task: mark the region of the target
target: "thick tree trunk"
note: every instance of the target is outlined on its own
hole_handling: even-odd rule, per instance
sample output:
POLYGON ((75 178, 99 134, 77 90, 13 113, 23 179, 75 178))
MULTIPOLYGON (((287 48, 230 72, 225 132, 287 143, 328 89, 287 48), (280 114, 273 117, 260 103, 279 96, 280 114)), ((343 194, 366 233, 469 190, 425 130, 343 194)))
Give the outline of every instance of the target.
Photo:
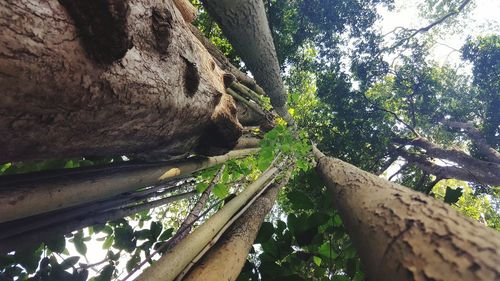
POLYGON ((220 210, 200 226, 173 248, 168 250, 159 260, 141 274, 135 281, 141 281, 174 280, 183 269, 190 264, 195 257, 199 254, 226 225, 237 212, 261 189, 267 184, 274 179, 279 170, 274 167, 269 167, 256 181, 251 184, 243 191, 230 201, 220 210))
POLYGON ((135 190, 139 188, 155 185, 179 177, 191 174, 197 171, 211 167, 229 160, 247 156, 258 151, 258 149, 245 149, 236 151, 232 151, 224 155, 205 158, 190 158, 184 161, 138 164, 128 163, 106 167, 93 167, 77 169, 67 169, 60 171, 50 171, 38 173, 28 178, 25 174, 3 177, 0 187, 0 222, 12 220, 98 200, 102 200, 118 194, 135 190))
POLYGON ((241 126, 237 120, 234 100, 224 92, 223 73, 197 38, 190 32, 190 28, 171 1, 135 0, 124 1, 110 0, 7 0, 0 2, 0 133, 0 162, 92 155, 119 155, 149 151, 161 152, 165 158, 189 152, 203 140, 209 138, 218 140, 217 146, 228 150, 235 144, 241 133, 241 126))
POLYGON ((226 36, 252 72, 258 84, 262 86, 267 95, 270 97, 271 103, 278 114, 286 120, 289 124, 293 124, 293 118, 289 115, 286 105, 287 100, 286 95, 280 74, 280 70, 272 36, 269 27, 264 7, 262 0, 207 0, 203 2, 209 13, 218 23, 226 36))
POLYGON ((335 207, 339 212, 348 231, 359 253, 369 280, 403 281, 408 280, 449 280, 462 281, 498 280, 500 276, 499 263, 500 233, 464 217, 447 205, 432 198, 399 185, 389 182, 337 159, 325 156, 315 148, 315 154, 318 160, 317 169, 328 187, 335 207))
POLYGON ((260 228, 263 221, 272 208, 276 200, 280 188, 286 184, 287 180, 285 179, 278 184, 274 184, 258 199, 251 206, 224 234, 218 242, 203 257, 182 280, 186 281, 205 280, 236 280, 240 273, 246 261, 246 259, 260 228))
POLYGON ((120 208, 106 209, 101 209, 97 208, 84 214, 28 231, 12 236, 0 239, 0 255, 4 255, 12 251, 21 251, 35 248, 43 242, 46 242, 76 230, 82 229, 89 226, 100 224, 105 224, 110 221, 130 216, 143 211, 151 209, 194 196, 197 191, 191 191, 139 204, 120 208))

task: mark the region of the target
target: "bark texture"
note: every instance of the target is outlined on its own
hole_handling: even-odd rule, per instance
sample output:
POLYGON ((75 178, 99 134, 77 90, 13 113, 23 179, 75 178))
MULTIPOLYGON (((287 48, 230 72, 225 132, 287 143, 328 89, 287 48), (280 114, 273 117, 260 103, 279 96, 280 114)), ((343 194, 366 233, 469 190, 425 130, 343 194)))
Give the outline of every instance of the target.
POLYGON ((228 160, 247 156, 258 151, 258 149, 246 149, 233 151, 224 155, 205 158, 190 158, 184 161, 136 164, 130 163, 105 167, 94 167, 56 171, 41 172, 28 177, 24 174, 19 175, 2 177, 2 183, 0 187, 0 222, 4 222, 81 204, 107 198, 125 192, 133 191, 139 188, 155 185, 185 175, 223 163, 228 160))
POLYGON ((190 0, 173 0, 173 1, 175 5, 181 13, 184 19, 187 23, 191 23, 196 19, 197 13, 197 9, 188 1, 190 0))
POLYGON ((279 184, 275 184, 269 187, 267 191, 256 200, 252 205, 224 234, 214 247, 213 246, 194 267, 182 280, 186 281, 205 280, 236 280, 240 273, 246 261, 246 259, 265 217, 271 210, 276 200, 279 190, 287 181, 284 181, 279 184))
POLYGON ((165 158, 190 152, 194 146, 213 144, 202 140, 208 138, 207 129, 216 140, 217 152, 226 151, 235 145, 241 133, 241 126, 237 120, 234 100, 224 92, 223 73, 202 44, 193 34, 172 1, 134 0, 123 1, 111 0, 7 0, 0 2, 0 94, 2 98, 0 105, 0 147, 0 162, 92 155, 103 156, 145 152, 161 153, 165 158))
POLYGON ((325 156, 315 148, 315 154, 318 159, 318 171, 330 190, 333 203, 338 210, 363 262, 369 280, 403 281, 407 280, 462 281, 498 280, 500 276, 499 264, 500 234, 496 231, 464 217, 447 205, 432 198, 399 185, 389 182, 337 159, 325 156))
POLYGON ((203 33, 194 26, 191 25, 190 28, 191 32, 200 40, 210 54, 212 55, 219 67, 228 73, 233 75, 238 81, 244 84, 255 92, 260 95, 265 95, 264 91, 254 80, 234 66, 229 61, 221 51, 208 39, 203 35, 203 33))
POLYGON ((252 72, 258 84, 262 86, 267 95, 270 97, 271 103, 278 114, 285 119, 288 123, 293 124, 293 119, 289 114, 286 107, 286 103, 287 99, 282 80, 280 76, 280 69, 272 37, 262 0, 207 0, 203 2, 209 13, 218 23, 226 36, 252 72))

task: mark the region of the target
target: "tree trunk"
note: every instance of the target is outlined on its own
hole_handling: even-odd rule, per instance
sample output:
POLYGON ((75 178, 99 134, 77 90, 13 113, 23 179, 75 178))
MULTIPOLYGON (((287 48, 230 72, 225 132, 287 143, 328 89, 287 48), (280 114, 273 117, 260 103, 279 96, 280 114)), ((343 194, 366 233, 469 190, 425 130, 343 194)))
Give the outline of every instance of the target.
POLYGON ((128 163, 106 167, 94 167, 75 169, 68 169, 61 171, 51 171, 38 173, 28 179, 26 175, 7 176, 2 178, 3 182, 0 186, 0 222, 22 218, 80 204, 104 199, 118 194, 135 190, 142 187, 150 186, 217 165, 229 160, 247 156, 258 151, 258 149, 245 149, 236 151, 232 151, 224 155, 205 158, 192 158, 182 161, 138 164, 128 163))
POLYGON ((276 200, 280 188, 286 184, 287 179, 283 179, 279 184, 274 184, 260 197, 251 206, 224 234, 214 247, 213 246, 182 280, 186 281, 205 280, 236 280, 240 273, 246 261, 246 259, 261 226, 266 216, 271 210, 276 200))
POLYGON ((41 242, 46 242, 76 230, 82 229, 89 226, 100 224, 105 224, 110 221, 133 215, 140 212, 168 204, 173 202, 191 197, 195 195, 197 191, 182 193, 152 201, 122 208, 108 210, 96 209, 92 212, 63 221, 32 230, 21 234, 5 238, 0 240, 0 255, 4 255, 12 251, 22 251, 28 249, 36 248, 41 242))
POLYGON ((447 205, 425 195, 382 179, 335 158, 327 157, 315 148, 314 151, 318 161, 317 169, 328 187, 335 207, 339 212, 360 256, 369 280, 403 281, 408 280, 449 280, 462 281, 498 280, 500 276, 499 263, 500 233, 464 217, 447 205))
POLYGON ((183 269, 190 264, 195 257, 201 252, 224 227, 239 210, 261 189, 267 184, 274 179, 278 171, 276 167, 269 167, 256 181, 251 184, 243 191, 230 201, 220 210, 200 226, 173 248, 168 250, 161 258, 139 276, 135 281, 141 281, 174 280, 183 269))
POLYGON ((212 17, 216 20, 227 37, 235 49, 252 72, 258 84, 262 86, 267 95, 270 97, 271 103, 278 114, 290 124, 294 123, 292 118, 287 111, 286 103, 287 99, 280 74, 280 69, 271 33, 262 0, 207 0, 203 2, 212 17))
POLYGON ((190 28, 171 1, 135 0, 124 1, 112 0, 7 0, 0 3, 0 94, 2 98, 0 105, 0 146, 0 163, 4 162, 48 158, 61 158, 75 156, 112 156, 148 151, 161 152, 165 158, 186 153, 198 146, 201 140, 209 138, 217 140, 217 146, 229 150, 236 142, 241 133, 233 99, 225 93, 224 74, 198 39, 190 32, 190 28))

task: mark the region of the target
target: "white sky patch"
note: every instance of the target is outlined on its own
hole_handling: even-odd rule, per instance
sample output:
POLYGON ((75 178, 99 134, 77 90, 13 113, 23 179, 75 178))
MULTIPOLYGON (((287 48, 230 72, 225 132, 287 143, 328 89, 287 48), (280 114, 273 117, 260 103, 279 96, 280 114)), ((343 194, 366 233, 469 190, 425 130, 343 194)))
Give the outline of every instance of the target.
MULTIPOLYGON (((480 35, 500 34, 500 1, 496 0, 476 0, 467 5, 474 5, 473 10, 469 12, 459 31, 451 34, 447 31, 436 36, 435 44, 431 51, 431 58, 441 65, 448 64, 457 64, 461 62, 459 50, 464 44, 467 37, 476 37, 480 35)), ((426 26, 433 21, 419 17, 419 11, 418 6, 421 1, 395 0, 395 8, 392 12, 383 7, 379 8, 379 12, 382 18, 377 24, 383 35, 393 30, 397 27, 413 28, 417 29, 426 26)))

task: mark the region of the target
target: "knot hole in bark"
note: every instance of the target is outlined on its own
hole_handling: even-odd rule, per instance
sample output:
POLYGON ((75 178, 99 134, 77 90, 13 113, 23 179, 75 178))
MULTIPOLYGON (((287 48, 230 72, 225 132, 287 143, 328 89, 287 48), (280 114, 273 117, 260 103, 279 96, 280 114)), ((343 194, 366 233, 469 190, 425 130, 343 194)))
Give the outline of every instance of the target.
POLYGON ((111 63, 124 57, 126 53, 132 46, 132 42, 129 37, 127 22, 129 11, 128 1, 120 0, 58 0, 64 6, 74 22, 82 41, 83 46, 90 58, 101 63, 111 63))
POLYGON ((224 154, 231 150, 236 144, 239 138, 241 137, 243 129, 237 118, 237 114, 234 100, 229 96, 216 91, 214 94, 214 100, 216 103, 214 112, 211 118, 210 124, 205 128, 204 132, 200 138, 199 143, 195 150, 197 154, 209 156, 224 154))
POLYGON ((184 75, 183 74, 184 86, 184 91, 186 95, 186 96, 190 97, 194 96, 194 95, 198 89, 200 82, 200 76, 196 64, 185 58, 185 57, 181 56, 185 64, 184 75))
POLYGON ((173 16, 171 12, 167 8, 154 7, 152 11, 152 27, 153 31, 156 41, 157 49, 160 54, 166 54, 169 46, 171 42, 172 31, 173 27, 173 16))

